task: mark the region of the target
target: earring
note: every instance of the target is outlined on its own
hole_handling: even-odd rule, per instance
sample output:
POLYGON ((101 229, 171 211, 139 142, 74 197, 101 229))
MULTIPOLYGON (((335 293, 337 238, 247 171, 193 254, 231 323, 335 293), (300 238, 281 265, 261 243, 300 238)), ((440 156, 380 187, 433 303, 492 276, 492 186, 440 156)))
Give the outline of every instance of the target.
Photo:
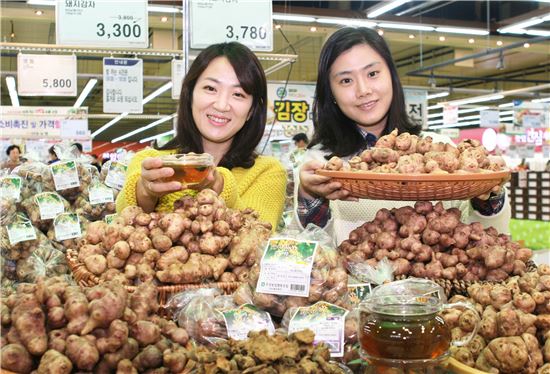
POLYGON ((332 99, 332 100, 334 104, 337 104, 335 98, 332 99))

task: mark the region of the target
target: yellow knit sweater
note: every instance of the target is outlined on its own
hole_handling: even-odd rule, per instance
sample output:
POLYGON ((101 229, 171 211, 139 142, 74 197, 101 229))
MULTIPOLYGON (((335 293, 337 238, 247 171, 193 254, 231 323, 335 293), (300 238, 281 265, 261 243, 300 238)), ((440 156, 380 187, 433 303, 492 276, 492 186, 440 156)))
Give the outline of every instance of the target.
MULTIPOLYGON (((261 219, 271 223, 275 229, 282 214, 285 199, 286 181, 286 172, 279 161, 272 157, 260 156, 256 158, 254 166, 248 169, 236 167, 231 170, 223 167, 216 168, 224 179, 224 186, 221 196, 229 208, 238 209, 252 208, 258 212, 261 219)), ((127 206, 137 205, 136 194, 136 184, 141 174, 141 162, 148 157, 156 157, 176 152, 174 151, 162 151, 151 149, 147 149, 137 153, 132 159, 128 168, 126 181, 116 200, 116 208, 118 213, 127 206)), ((160 198, 155 210, 161 212, 172 211, 174 202, 184 196, 194 194, 194 190, 183 190, 165 195, 160 198)))

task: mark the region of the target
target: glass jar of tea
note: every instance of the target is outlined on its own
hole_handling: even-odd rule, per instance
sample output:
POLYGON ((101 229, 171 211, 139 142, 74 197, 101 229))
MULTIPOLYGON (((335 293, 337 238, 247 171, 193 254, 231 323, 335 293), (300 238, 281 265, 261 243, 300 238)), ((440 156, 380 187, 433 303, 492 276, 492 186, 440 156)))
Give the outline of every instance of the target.
POLYGON ((189 153, 185 154, 173 154, 162 156, 163 167, 169 167, 174 169, 174 175, 163 179, 167 182, 172 181, 181 182, 186 188, 192 188, 200 184, 207 176, 210 171, 214 166, 214 160, 212 155, 205 153, 202 154, 189 153))
POLYGON ((446 297, 442 288, 430 280, 410 278, 405 280, 393 282, 375 288, 369 298, 360 305, 359 338, 363 357, 371 363, 397 367, 404 366, 420 366, 438 363, 447 357, 450 346, 464 346, 477 334, 477 324, 472 332, 459 341, 452 341, 450 326, 446 325, 442 317, 437 314, 445 309, 456 308, 470 309, 478 316, 476 309, 469 303, 461 302, 446 304, 446 297))

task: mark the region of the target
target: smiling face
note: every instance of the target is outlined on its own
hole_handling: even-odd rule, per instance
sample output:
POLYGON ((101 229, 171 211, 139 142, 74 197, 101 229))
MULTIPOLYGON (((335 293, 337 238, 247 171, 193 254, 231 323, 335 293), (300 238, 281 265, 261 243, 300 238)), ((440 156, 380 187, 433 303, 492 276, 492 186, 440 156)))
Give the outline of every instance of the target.
POLYGON ((249 116, 253 101, 253 97, 245 92, 240 83, 232 66, 226 57, 218 57, 213 60, 199 77, 193 91, 192 108, 193 118, 202 137, 205 152, 213 153, 212 148, 225 150, 229 149, 233 138, 244 125, 249 116))
POLYGON ((383 131, 387 121, 387 116, 393 97, 392 80, 389 68, 383 58, 372 48, 366 44, 358 44, 337 57, 330 69, 330 87, 335 100, 342 112, 364 130, 379 136, 383 131))

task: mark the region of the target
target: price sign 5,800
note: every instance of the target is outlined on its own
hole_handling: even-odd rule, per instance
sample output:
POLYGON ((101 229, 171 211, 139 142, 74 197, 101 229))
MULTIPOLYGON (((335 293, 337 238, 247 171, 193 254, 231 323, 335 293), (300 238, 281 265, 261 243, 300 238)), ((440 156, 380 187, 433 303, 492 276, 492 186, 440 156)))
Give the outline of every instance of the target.
POLYGON ((140 24, 125 24, 115 23, 110 27, 106 27, 105 23, 96 23, 97 30, 96 32, 97 36, 109 38, 114 37, 118 38, 123 37, 127 38, 131 37, 138 38, 140 37, 142 32, 140 24))
POLYGON ((253 40, 262 39, 260 40, 266 39, 267 35, 267 31, 265 27, 261 26, 260 27, 254 26, 249 26, 245 25, 239 26, 227 25, 225 29, 227 30, 226 37, 235 40, 242 40, 246 39, 253 40))

